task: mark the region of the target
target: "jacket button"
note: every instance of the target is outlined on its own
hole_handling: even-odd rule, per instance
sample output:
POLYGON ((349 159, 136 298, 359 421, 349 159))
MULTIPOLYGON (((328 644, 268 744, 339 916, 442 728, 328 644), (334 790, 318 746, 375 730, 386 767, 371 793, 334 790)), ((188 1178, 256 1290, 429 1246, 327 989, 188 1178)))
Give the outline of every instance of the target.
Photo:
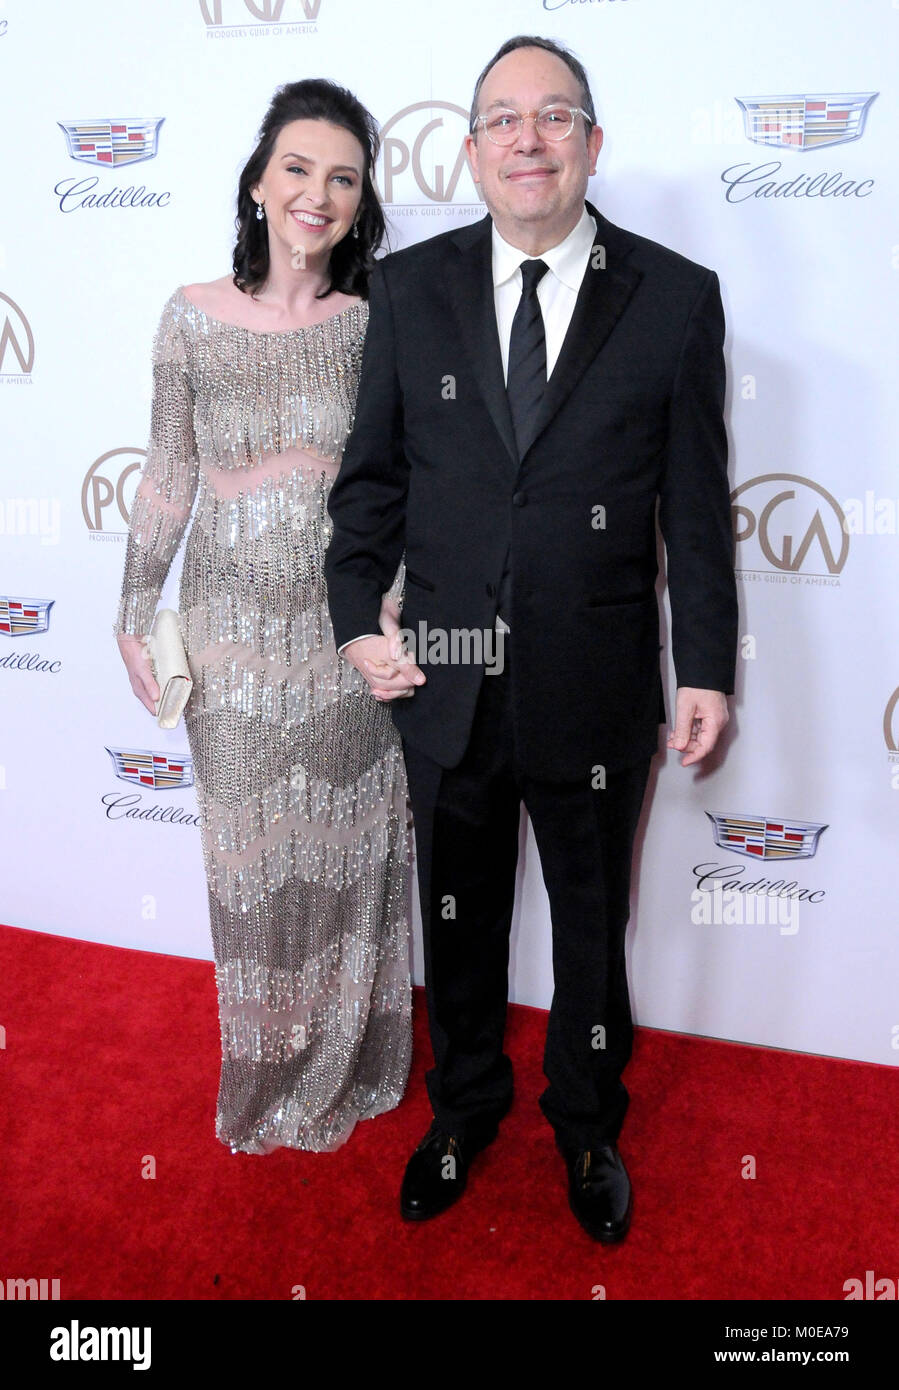
POLYGON ((512 501, 515 506, 521 507, 527 504, 527 494, 523 492, 517 492, 512 496, 512 501))
POLYGON ((493 598, 496 593, 496 589, 494 584, 488 583, 486 586, 486 593, 489 598, 493 598))

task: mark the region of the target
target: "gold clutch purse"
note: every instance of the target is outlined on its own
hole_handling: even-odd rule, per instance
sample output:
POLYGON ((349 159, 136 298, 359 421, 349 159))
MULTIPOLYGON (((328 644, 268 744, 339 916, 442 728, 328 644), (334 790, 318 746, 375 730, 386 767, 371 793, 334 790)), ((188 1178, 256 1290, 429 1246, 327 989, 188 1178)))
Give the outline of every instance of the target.
POLYGON ((161 609, 156 614, 147 642, 147 649, 154 676, 160 688, 160 696, 156 706, 157 723, 162 729, 172 729, 176 727, 192 690, 193 684, 182 637, 178 612, 171 609, 161 609))

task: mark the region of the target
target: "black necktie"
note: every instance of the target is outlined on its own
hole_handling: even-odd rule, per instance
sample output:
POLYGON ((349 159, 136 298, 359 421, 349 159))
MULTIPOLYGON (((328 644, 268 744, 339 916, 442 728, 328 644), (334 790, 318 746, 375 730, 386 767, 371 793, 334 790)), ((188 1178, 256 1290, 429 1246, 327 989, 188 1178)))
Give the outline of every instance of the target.
POLYGON ((537 285, 549 267, 541 260, 525 260, 521 265, 522 291, 511 329, 507 378, 507 392, 519 457, 523 456, 532 441, 535 423, 546 384, 546 354, 544 325, 537 293, 537 285))

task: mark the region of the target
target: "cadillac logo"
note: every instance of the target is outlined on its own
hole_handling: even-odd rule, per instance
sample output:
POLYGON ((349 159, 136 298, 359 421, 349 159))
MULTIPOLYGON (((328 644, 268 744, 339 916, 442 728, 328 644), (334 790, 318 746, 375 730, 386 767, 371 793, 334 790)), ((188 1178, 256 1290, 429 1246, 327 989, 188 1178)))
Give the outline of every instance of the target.
POLYGON ((94 120, 81 120, 73 122, 58 122, 66 137, 68 153, 74 160, 104 167, 117 167, 150 159, 156 156, 159 127, 165 118, 101 118, 94 120))
POLYGON ((110 754, 117 778, 143 787, 166 790, 191 786, 194 782, 192 757, 188 755, 177 757, 149 750, 139 750, 107 747, 106 751, 110 754))
POLYGON ((868 93, 768 96, 735 98, 743 113, 745 135, 748 139, 758 144, 804 151, 856 140, 863 134, 868 106, 878 94, 868 93))
POLYGON ((47 631, 49 626, 49 610, 55 600, 48 601, 7 596, 0 596, 0 633, 12 636, 31 634, 47 631))
POLYGON ((827 826, 821 823, 777 820, 765 816, 732 814, 728 815, 716 815, 706 812, 714 827, 715 843, 721 847, 735 851, 756 859, 776 860, 813 857, 816 853, 819 836, 827 826))

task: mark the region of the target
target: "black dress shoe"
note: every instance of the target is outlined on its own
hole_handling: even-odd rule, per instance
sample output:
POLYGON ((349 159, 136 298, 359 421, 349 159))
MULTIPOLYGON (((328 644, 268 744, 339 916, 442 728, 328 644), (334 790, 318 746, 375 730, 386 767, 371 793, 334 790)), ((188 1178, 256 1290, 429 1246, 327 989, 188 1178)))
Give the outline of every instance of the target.
POLYGON ((604 1243, 616 1243, 626 1236, 630 1223, 632 1208, 631 1184, 621 1156, 614 1144, 606 1143, 581 1151, 563 1149, 569 1175, 569 1203, 574 1214, 585 1231, 595 1239, 604 1243))
POLYGON ((401 1189, 400 1202, 402 1216, 408 1220, 425 1220, 444 1212, 461 1197, 467 1184, 468 1168, 472 1158, 496 1137, 497 1127, 473 1137, 462 1138, 446 1133, 435 1120, 413 1153, 406 1167, 401 1189))

